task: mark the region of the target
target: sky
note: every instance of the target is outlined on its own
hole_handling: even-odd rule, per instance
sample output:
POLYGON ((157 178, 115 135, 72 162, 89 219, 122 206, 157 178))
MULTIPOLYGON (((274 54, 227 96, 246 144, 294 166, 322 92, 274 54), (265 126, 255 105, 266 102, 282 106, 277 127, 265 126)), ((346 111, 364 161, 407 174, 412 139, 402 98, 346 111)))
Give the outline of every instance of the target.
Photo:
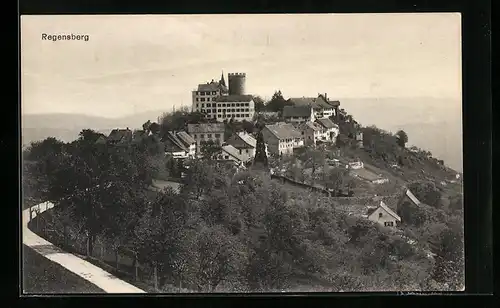
POLYGON ((169 110, 174 106, 191 105, 191 92, 198 84, 220 78, 222 72, 245 72, 247 93, 269 98, 279 88, 285 97, 312 96, 326 92, 331 99, 354 98, 402 98, 429 97, 441 99, 452 108, 461 108, 461 16, 453 13, 419 14, 331 14, 237 15, 135 15, 21 16, 21 88, 23 113, 75 113, 108 117, 117 117, 148 110, 169 110), (43 34, 89 34, 89 41, 54 41, 41 40, 43 34))

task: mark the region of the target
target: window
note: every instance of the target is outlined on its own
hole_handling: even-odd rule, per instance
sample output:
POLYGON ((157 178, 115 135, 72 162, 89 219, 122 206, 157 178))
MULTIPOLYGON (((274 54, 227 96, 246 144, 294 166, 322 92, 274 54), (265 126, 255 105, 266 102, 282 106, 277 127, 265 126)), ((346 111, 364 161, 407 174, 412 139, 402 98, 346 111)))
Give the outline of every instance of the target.
POLYGON ((392 222, 386 222, 385 221, 384 226, 392 226, 390 227, 394 226, 394 222, 390 221, 392 222))
POLYGON ((217 107, 221 107, 221 104, 217 104, 217 107))
POLYGON ((197 103, 199 100, 199 98, 196 98, 197 103))
POLYGON ((223 157, 226 159, 229 159, 229 156, 227 155, 223 157))
POLYGON ((197 138, 197 134, 193 134, 194 138, 196 139, 197 138))
POLYGON ((222 103, 222 107, 226 107, 226 106, 225 102, 223 105, 222 103))
POLYGON ((201 107, 202 108, 204 108, 205 103, 204 105, 202 102, 201 107))
POLYGON ((236 108, 236 112, 240 112, 240 111, 239 107, 237 110, 236 108))
POLYGON ((240 117, 240 114, 236 114, 236 117, 240 117))
POLYGON ((383 215, 383 213, 379 213, 379 217, 380 219, 383 215))
POLYGON ((239 107, 241 105, 238 103, 236 103, 236 107, 239 107))
POLYGON ((220 138, 221 135, 219 134, 215 134, 215 138, 220 138))
POLYGON ((231 107, 235 107, 235 103, 233 103, 232 102, 231 107))
POLYGON ((246 107, 245 112, 249 112, 249 109, 247 108, 246 107))
POLYGON ((244 151, 247 153, 249 153, 249 150, 247 149, 244 151))
POLYGON ((217 115, 218 118, 222 118, 221 117, 220 113, 219 115, 217 115))
POLYGON ((211 138, 212 136, 212 134, 207 134, 207 138, 211 138))
POLYGON ((204 134, 200 134, 200 138, 203 139, 204 139, 204 134))
POLYGON ((199 108, 199 104, 196 104, 196 108, 199 108))
POLYGON ((216 91, 212 91, 212 95, 216 95, 216 91))
POLYGON ((242 154, 242 150, 240 148, 239 150, 239 154, 241 155, 242 154))
POLYGON ((201 98, 200 101, 204 102, 205 100, 205 98, 201 98))

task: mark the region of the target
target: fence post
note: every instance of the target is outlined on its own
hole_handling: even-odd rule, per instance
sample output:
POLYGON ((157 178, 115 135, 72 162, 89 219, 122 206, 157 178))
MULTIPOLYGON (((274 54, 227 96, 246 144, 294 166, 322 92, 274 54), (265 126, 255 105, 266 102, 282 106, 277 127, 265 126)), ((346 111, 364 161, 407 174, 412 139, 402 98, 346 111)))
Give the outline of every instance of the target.
POLYGON ((135 253, 135 280, 138 281, 139 279, 138 268, 139 270, 138 258, 137 253, 135 253))
POLYGON ((29 221, 31 221, 33 217, 32 218, 33 214, 33 209, 31 206, 29 209, 29 221))
POLYGON ((103 260, 104 260, 105 252, 105 247, 104 243, 101 243, 101 247, 100 252, 101 252, 100 255, 100 259, 103 260))
POLYGON ((155 261, 154 266, 154 281, 155 291, 158 291, 158 280, 157 269, 157 265, 155 261))

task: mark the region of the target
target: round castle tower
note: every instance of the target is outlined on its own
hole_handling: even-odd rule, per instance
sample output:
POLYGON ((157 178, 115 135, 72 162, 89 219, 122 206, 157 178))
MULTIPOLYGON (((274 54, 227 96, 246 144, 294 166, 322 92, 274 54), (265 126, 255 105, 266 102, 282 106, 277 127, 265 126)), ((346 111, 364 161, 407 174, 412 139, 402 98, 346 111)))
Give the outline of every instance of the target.
POLYGON ((246 74, 244 73, 230 73, 229 72, 228 77, 229 95, 245 95, 245 90, 246 74))

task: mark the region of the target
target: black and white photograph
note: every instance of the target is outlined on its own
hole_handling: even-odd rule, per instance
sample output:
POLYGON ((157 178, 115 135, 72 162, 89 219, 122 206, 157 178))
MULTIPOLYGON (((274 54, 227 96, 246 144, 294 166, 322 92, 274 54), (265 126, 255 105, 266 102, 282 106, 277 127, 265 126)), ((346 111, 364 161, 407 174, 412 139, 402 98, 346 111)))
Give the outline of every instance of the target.
POLYGON ((21 15, 20 27, 22 182, 22 293, 27 294, 135 293, 189 294, 194 293, 383 292, 448 292, 465 290, 462 123, 462 26, 460 13, 368 13, 356 14, 93 15, 21 15))

